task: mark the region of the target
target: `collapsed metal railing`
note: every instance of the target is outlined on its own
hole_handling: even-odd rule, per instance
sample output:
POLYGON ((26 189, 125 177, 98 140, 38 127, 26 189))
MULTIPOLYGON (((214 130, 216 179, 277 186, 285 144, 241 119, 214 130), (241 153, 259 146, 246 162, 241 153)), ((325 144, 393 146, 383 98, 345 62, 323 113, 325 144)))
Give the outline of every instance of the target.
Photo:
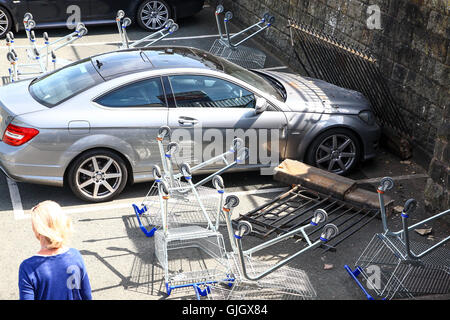
POLYGON ((294 49, 295 54, 308 76, 321 79, 336 85, 361 92, 370 102, 375 114, 381 125, 392 129, 401 137, 408 140, 412 137, 410 130, 399 110, 399 106, 396 102, 377 65, 377 59, 367 50, 363 50, 309 26, 304 24, 298 23, 293 19, 289 17, 288 26, 291 37, 291 44, 294 49), (299 54, 300 49, 305 54, 303 60, 299 54))

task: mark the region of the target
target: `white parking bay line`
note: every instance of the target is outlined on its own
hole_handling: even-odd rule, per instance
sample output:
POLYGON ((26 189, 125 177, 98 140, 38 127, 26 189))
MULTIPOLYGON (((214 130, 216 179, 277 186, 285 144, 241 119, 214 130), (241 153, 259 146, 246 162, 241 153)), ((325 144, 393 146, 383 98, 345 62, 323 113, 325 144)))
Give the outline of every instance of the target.
POLYGON ((20 195, 19 190, 17 185, 14 181, 7 177, 7 182, 9 190, 11 201, 12 203, 14 216, 15 220, 23 219, 27 217, 26 216, 24 212, 20 195))

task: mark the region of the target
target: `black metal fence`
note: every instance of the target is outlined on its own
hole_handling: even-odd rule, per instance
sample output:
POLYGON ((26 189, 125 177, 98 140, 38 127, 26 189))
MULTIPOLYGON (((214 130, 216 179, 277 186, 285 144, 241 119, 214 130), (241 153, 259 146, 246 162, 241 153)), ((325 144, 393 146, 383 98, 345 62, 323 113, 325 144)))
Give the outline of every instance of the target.
POLYGON ((318 78, 339 86, 361 92, 370 102, 380 125, 393 129, 401 138, 411 139, 411 133, 404 119, 399 110, 399 106, 392 95, 378 67, 376 59, 366 50, 360 49, 323 32, 306 25, 297 23, 294 19, 289 19, 289 26, 294 50, 298 60, 310 77, 318 78), (298 53, 303 50, 304 58, 298 53))

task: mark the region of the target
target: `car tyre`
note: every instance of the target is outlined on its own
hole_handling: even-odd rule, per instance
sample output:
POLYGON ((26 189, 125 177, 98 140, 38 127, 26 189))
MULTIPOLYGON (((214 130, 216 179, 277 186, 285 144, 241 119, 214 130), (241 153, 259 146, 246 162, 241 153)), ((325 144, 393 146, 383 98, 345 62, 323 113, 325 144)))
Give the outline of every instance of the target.
POLYGON ((172 17, 171 8, 164 0, 147 0, 142 3, 139 7, 137 13, 137 21, 140 27, 146 30, 151 31, 157 31, 163 28, 167 22, 172 17))
POLYGON ((92 202, 103 202, 111 200, 118 196, 123 190, 127 182, 128 176, 127 167, 124 160, 117 154, 108 150, 97 149, 85 153, 79 156, 71 165, 68 170, 67 181, 69 186, 74 194, 79 198, 85 201, 92 202))
POLYGON ((361 145, 357 136, 350 130, 343 128, 333 128, 322 133, 314 139, 307 152, 306 157, 306 161, 308 164, 333 173, 341 175, 346 175, 357 166, 361 157, 361 145))
POLYGON ((12 18, 8 11, 5 8, 1 7, 0 8, 0 38, 2 38, 6 37, 6 35, 11 29, 13 23, 12 18))

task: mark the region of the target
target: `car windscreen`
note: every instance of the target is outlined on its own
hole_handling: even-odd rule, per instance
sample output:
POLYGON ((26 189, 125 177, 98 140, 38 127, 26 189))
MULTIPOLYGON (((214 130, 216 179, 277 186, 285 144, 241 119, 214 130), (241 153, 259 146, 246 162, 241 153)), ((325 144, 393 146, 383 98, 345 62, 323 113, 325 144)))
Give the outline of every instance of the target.
POLYGON ((34 99, 50 108, 97 84, 104 81, 95 69, 90 59, 85 59, 65 67, 47 75, 45 75, 32 81, 30 85, 29 90, 34 99))
POLYGON ((228 61, 224 59, 216 57, 210 54, 206 56, 205 53, 204 57, 215 65, 220 65, 223 72, 236 78, 262 91, 267 93, 275 98, 280 101, 284 102, 286 100, 284 98, 277 88, 273 86, 270 82, 263 77, 253 72, 228 61))

